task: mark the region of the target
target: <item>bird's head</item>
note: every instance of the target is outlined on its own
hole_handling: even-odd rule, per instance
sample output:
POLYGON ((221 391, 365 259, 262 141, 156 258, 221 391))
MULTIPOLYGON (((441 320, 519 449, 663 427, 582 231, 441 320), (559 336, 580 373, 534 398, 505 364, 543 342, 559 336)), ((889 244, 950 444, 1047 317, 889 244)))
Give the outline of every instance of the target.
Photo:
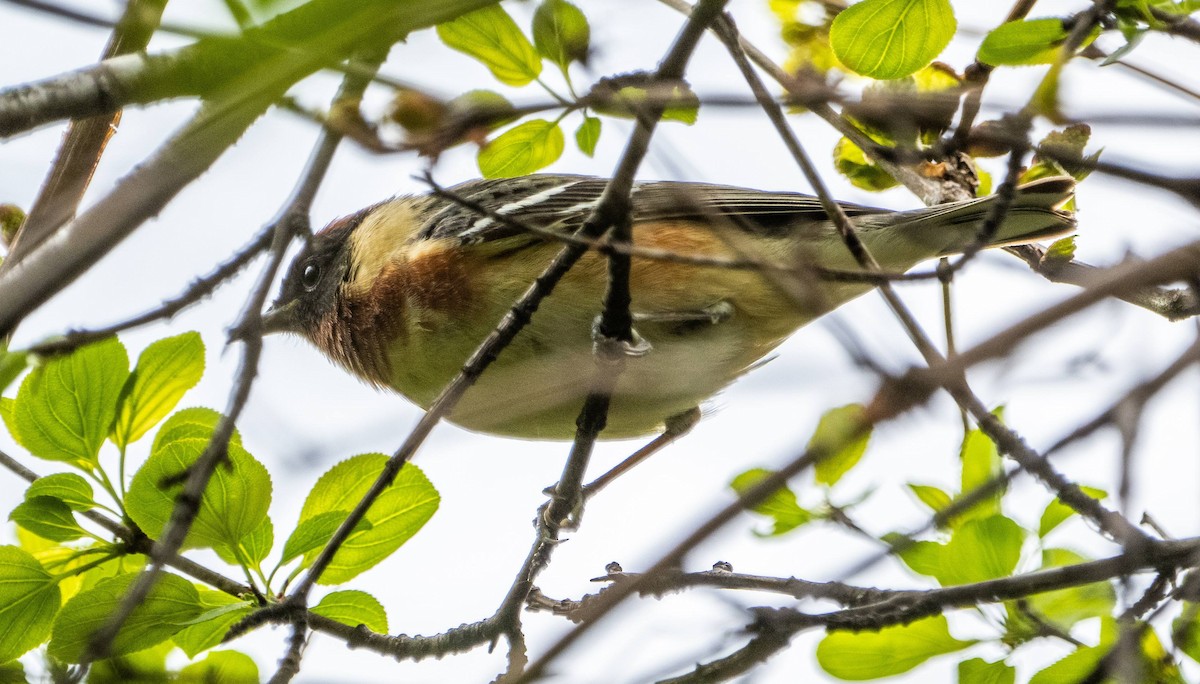
POLYGON ((327 325, 335 315, 343 286, 351 277, 353 270, 353 252, 350 237, 370 209, 334 221, 313 236, 289 266, 278 297, 263 317, 263 333, 293 332, 314 340, 323 325, 327 325))

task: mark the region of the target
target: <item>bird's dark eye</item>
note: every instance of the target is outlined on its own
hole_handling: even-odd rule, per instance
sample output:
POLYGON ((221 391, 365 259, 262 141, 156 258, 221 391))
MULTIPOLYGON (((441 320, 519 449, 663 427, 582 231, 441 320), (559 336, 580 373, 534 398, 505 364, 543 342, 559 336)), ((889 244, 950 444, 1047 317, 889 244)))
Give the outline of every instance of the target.
POLYGON ((314 289, 320 280, 321 269, 316 263, 310 263, 305 266, 301 276, 301 283, 305 290, 310 291, 314 289))

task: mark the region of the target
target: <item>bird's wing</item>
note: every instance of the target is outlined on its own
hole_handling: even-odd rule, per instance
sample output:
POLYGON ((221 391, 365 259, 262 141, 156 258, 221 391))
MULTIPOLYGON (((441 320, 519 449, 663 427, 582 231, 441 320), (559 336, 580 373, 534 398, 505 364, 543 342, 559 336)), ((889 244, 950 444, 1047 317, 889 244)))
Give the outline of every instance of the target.
MULTIPOLYGON (((580 228, 597 204, 608 180, 596 177, 542 174, 516 179, 471 181, 448 189, 442 205, 420 233, 419 238, 451 238, 466 243, 488 242, 525 234, 516 223, 555 231, 572 232, 580 228), (511 218, 514 222, 507 222, 497 217, 511 218)), ((748 231, 771 234, 784 234, 804 225, 827 221, 827 215, 818 198, 799 193, 763 191, 730 186, 680 182, 635 183, 631 196, 634 222, 687 219, 711 221, 719 218, 748 231)), ((885 210, 839 202, 849 216, 884 213, 885 210)))

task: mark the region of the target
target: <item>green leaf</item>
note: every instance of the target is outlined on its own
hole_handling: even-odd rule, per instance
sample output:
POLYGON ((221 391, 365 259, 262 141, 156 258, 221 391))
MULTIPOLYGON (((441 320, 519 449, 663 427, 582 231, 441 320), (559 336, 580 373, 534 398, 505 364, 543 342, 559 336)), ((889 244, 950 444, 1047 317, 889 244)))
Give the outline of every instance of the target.
POLYGON ((842 679, 859 681, 884 677, 906 672, 935 656, 962 650, 976 642, 956 639, 949 634, 947 618, 941 614, 900 626, 889 627, 876 632, 834 632, 826 636, 816 648, 817 661, 826 672, 842 679))
POLYGON ((830 40, 836 57, 848 68, 860 74, 878 79, 896 79, 912 74, 929 63, 941 53, 955 33, 956 22, 949 0, 864 0, 841 11, 833 22, 830 31, 830 40))
POLYGON ((943 490, 936 487, 909 483, 908 487, 918 499, 936 513, 940 512, 949 506, 951 502, 951 496, 943 490))
POLYGON ((112 439, 120 448, 136 441, 170 412, 186 392, 198 383, 204 372, 204 346, 199 334, 194 331, 156 341, 143 350, 133 371, 126 381, 118 407, 117 418, 112 431, 112 439))
POLYGON ((1016 670, 1002 661, 988 662, 980 658, 969 659, 958 663, 958 684, 1015 684, 1016 670))
POLYGON ((251 533, 239 541, 237 548, 241 555, 242 560, 238 560, 238 554, 234 552, 234 548, 226 544, 220 544, 213 546, 214 550, 222 560, 232 565, 241 565, 243 560, 252 568, 258 566, 269 554, 274 544, 274 527, 269 517, 263 519, 257 528, 251 533))
POLYGON ((168 675, 166 662, 167 656, 173 648, 169 642, 164 642, 156 646, 113 658, 107 658, 93 663, 88 673, 87 684, 129 684, 134 681, 140 684, 168 684, 174 680, 168 675))
POLYGON ((490 178, 517 177, 535 172, 559 159, 564 149, 564 134, 557 123, 541 119, 534 119, 518 125, 506 131, 479 150, 478 164, 483 177, 490 178))
POLYGON ((978 60, 991 66, 1049 64, 1057 60, 1060 49, 1069 34, 1062 19, 1053 18, 1007 22, 988 33, 982 41, 977 56, 978 60))
POLYGON ((1029 104, 1029 109, 1044 116, 1051 121, 1057 123, 1064 123, 1067 119, 1060 108, 1059 92, 1063 62, 1055 62, 1049 69, 1039 84, 1029 104))
POLYGON ((471 56, 488 67, 497 80, 511 86, 523 86, 537 78, 541 73, 542 61, 534 47, 503 8, 496 4, 474 11, 437 26, 437 34, 447 46, 471 56))
POLYGON ((1004 516, 997 515, 992 517, 968 521, 955 531, 946 549, 946 560, 955 565, 954 573, 957 577, 956 584, 964 584, 1010 576, 1016 568, 1026 533, 1017 523, 1004 516))
MULTIPOLYGON (((202 609, 196 587, 177 575, 162 573, 144 601, 134 609, 112 643, 110 653, 115 656, 131 653, 156 645, 170 638, 200 613, 202 609)), ((130 587, 141 573, 130 573, 101 581, 96 587, 79 593, 64 605, 55 621, 48 651, 53 658, 69 663, 79 662, 93 634, 106 624, 130 587)))
POLYGON ((510 101, 502 95, 494 91, 483 89, 474 89, 457 96, 446 103, 447 116, 452 120, 479 122, 479 126, 491 130, 515 121, 518 117, 514 113, 514 107, 510 101))
POLYGON ((833 485, 860 460, 866 449, 870 435, 870 430, 862 431, 864 406, 858 404, 851 404, 827 411, 821 418, 808 445, 809 449, 821 449, 825 455, 815 465, 816 482, 829 486, 833 485))
MULTIPOLYGON (((961 485, 961 494, 965 496, 984 486, 1003 474, 1002 461, 996 446, 987 435, 977 429, 969 432, 964 439, 960 453, 962 466, 961 485)), ((957 521, 989 517, 1000 512, 1004 489, 999 489, 956 517, 957 521)))
MULTIPOLYGON (((156 435, 151 448, 151 453, 158 452, 165 443, 191 438, 206 440, 210 439, 221 417, 220 413, 212 409, 201 407, 193 407, 180 410, 171 415, 160 427, 156 435)), ((229 443, 242 446, 240 433, 235 429, 231 435, 229 443)))
POLYGON ((29 684, 30 681, 25 674, 24 667, 19 661, 11 661, 0 663, 0 684, 29 684))
POLYGON ((1068 263, 1074 258, 1076 249, 1076 237, 1072 235, 1057 240, 1051 244, 1041 258, 1041 264, 1044 269, 1053 269, 1058 268, 1068 263))
MULTIPOLYGON (((1034 156, 1031 166, 1020 175, 1019 183, 1024 184, 1041 178, 1068 175, 1078 180, 1083 180, 1092 172, 1090 167, 1100 156, 1100 151, 1085 157, 1084 152, 1090 139, 1091 129, 1087 124, 1073 124, 1059 131, 1051 131, 1038 143, 1038 147, 1054 155, 1054 159, 1038 154, 1034 156)), ((1062 208, 1074 210, 1074 199, 1062 208)))
POLYGON ((61 594, 55 578, 28 552, 13 546, 0 546, 0 663, 13 660, 42 643, 51 632, 55 616, 61 606, 61 594))
POLYGON ((3 421, 10 434, 16 439, 16 433, 15 422, 13 416, 14 412, 15 400, 7 397, 0 396, 0 417, 3 421))
POLYGON ((364 625, 373 632, 384 634, 388 633, 388 623, 385 609, 379 601, 366 592, 355 590, 346 590, 329 593, 311 611, 352 627, 364 625))
MULTIPOLYGON (((64 579, 60 586, 63 592, 64 601, 71 598, 81 591, 91 589, 97 586, 100 582, 113 577, 133 572, 140 572, 145 568, 147 557, 143 555, 123 555, 112 558, 88 569, 80 576, 64 579), (74 587, 68 588, 72 579, 78 580, 74 587)), ((85 557, 75 561, 70 567, 84 564, 93 559, 85 557)))
MULTIPOLYGON (((1067 519, 1076 514, 1076 511, 1057 498, 1045 507, 1040 520, 1038 533, 1039 537, 1044 537, 1051 531, 1067 519)), ((1107 497, 1107 492, 1097 488, 1081 486, 1081 491, 1095 499, 1101 500, 1107 497)))
POLYGON ((1172 621, 1172 634, 1175 647, 1180 650, 1193 660, 1200 661, 1200 604, 1189 601, 1185 601, 1180 615, 1172 621))
POLYGON ((95 506, 93 489, 88 481, 76 473, 57 473, 40 477, 27 488, 24 496, 27 501, 37 497, 51 497, 61 501, 74 511, 87 511, 95 506))
MULTIPOLYGON (((1112 615, 1116 605, 1116 595, 1112 582, 1103 581, 1032 595, 1026 601, 1027 608, 1043 620, 1052 624, 1067 632, 1078 622, 1085 619, 1112 615)), ((1088 562, 1088 558, 1067 549, 1049 548, 1042 551, 1042 569, 1070 566, 1088 562)))
MULTIPOLYGON (((349 515, 350 510, 340 510, 322 513, 299 523, 286 541, 280 562, 281 565, 309 552, 324 547, 341 524, 349 515)), ((368 530, 373 527, 369 520, 364 517, 355 528, 355 532, 368 530)))
POLYGON ((598 140, 600 136, 602 123, 600 118, 585 115, 583 121, 574 134, 578 149, 589 157, 593 157, 598 140))
MULTIPOLYGON (((185 542, 186 547, 234 546, 256 531, 266 518, 271 499, 271 480, 266 468, 239 445, 230 443, 227 452, 228 463, 216 467, 202 497, 200 507, 185 542)), ((132 479, 126 498, 126 508, 131 518, 153 539, 159 538, 170 518, 182 485, 178 484, 164 489, 161 483, 184 472, 193 465, 206 449, 211 433, 186 433, 195 426, 189 424, 185 429, 175 431, 176 438, 166 441, 156 440, 156 447, 132 479)))
POLYGON ((29 360, 29 353, 22 351, 10 351, 7 342, 0 337, 0 391, 4 390, 27 367, 29 360))
POLYGON ((172 637, 173 642, 186 653, 189 658, 194 658, 200 653, 221 643, 230 628, 254 610, 254 603, 219 591, 199 587, 198 594, 202 612, 187 626, 172 637))
POLYGON ((565 0, 543 0, 534 14, 532 28, 534 44, 541 55, 558 65, 565 74, 572 61, 586 62, 589 50, 590 36, 590 28, 585 16, 576 6, 565 0))
MULTIPOLYGON (((783 534, 810 522, 813 516, 810 512, 799 506, 795 493, 785 486, 773 493, 762 503, 752 509, 756 513, 769 517, 773 520, 773 528, 768 532, 754 532, 762 536, 774 536, 783 534)), ((746 471, 735 477, 729 486, 740 495, 755 485, 760 480, 772 474, 770 470, 758 468, 746 471)))
POLYGON ((976 197, 984 197, 992 193, 993 185, 992 175, 982 168, 978 168, 977 172, 979 183, 976 189, 976 197))
POLYGON ((996 515, 986 518, 969 520, 957 528, 948 543, 920 542, 898 553, 902 560, 915 572, 934 577, 943 587, 965 584, 1010 576, 1017 565, 1026 532, 1007 517, 996 515))
POLYGON ((856 187, 870 191, 882 191, 898 185, 898 181, 867 157, 861 148, 846 137, 842 137, 835 146, 833 153, 834 162, 836 170, 844 176, 856 187))
POLYGON ((243 684, 260 681, 260 675, 256 664, 248 655, 235 651, 213 651, 201 661, 183 667, 174 681, 185 684, 243 684))
POLYGON ((115 337, 80 348, 71 354, 49 359, 25 378, 17 395, 9 428, 15 439, 33 455, 44 459, 66 462, 89 470, 98 466, 99 449, 107 437, 115 416, 117 401, 129 371, 128 357, 122 344, 115 337))
POLYGON ((1093 672, 1100 661, 1109 651, 1117 639, 1118 628, 1114 619, 1106 618, 1101 620, 1100 644, 1093 647, 1081 647, 1048 667, 1034 674, 1028 684, 1061 684, 1065 682, 1082 682, 1093 672))
POLYGON ((70 507, 60 499, 48 496, 37 496, 28 499, 15 507, 9 515, 9 519, 24 528, 48 540, 59 542, 71 541, 87 535, 75 519, 70 507))
MULTIPOLYGON (((366 516, 372 527, 352 533, 334 555, 331 563, 318 582, 327 585, 345 582, 377 564, 390 555, 417 532, 433 516, 441 497, 418 467, 407 463, 375 502, 366 516)), ((327 512, 350 510, 359 501, 382 471, 388 459, 384 454, 365 454, 350 458, 334 466, 320 478, 306 499, 300 515, 300 523, 327 512)), ((319 552, 315 550, 308 553, 305 562, 310 564, 319 552)))

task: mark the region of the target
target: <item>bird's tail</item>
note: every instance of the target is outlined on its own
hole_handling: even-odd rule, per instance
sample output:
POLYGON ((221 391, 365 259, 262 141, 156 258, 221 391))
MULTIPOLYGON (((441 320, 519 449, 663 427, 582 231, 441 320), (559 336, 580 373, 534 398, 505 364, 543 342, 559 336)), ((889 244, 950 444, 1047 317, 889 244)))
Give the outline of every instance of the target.
MULTIPOLYGON (((1060 209, 1073 197, 1075 182, 1071 177, 1058 176, 1040 179, 1018 187, 1015 198, 986 246, 993 247, 1026 243, 1070 233, 1076 226, 1074 213, 1060 209)), ((978 240, 979 233, 997 197, 993 195, 973 200, 941 205, 913 212, 903 221, 905 232, 911 236, 922 234, 923 239, 937 242, 942 256, 959 253, 978 240)))

